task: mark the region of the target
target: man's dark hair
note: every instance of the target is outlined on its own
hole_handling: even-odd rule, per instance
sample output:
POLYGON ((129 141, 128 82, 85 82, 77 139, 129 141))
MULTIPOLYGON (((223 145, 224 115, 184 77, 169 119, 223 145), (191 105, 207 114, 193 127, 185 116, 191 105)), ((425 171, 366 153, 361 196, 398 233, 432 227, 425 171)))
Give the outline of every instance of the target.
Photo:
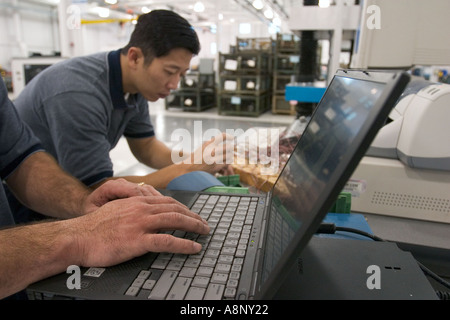
POLYGON ((184 48, 190 51, 196 56, 200 50, 200 45, 198 37, 194 29, 188 21, 173 11, 165 10, 154 10, 146 14, 140 16, 128 44, 121 50, 122 54, 126 55, 130 47, 137 47, 141 49, 144 55, 146 64, 149 64, 156 57, 160 57, 168 54, 170 50, 177 48, 184 48))

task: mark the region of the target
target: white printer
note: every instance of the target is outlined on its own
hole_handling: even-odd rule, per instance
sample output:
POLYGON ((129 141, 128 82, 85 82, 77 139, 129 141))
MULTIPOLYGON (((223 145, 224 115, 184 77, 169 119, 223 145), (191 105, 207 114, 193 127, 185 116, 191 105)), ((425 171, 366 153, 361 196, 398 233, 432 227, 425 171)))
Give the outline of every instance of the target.
POLYGON ((440 222, 450 223, 450 85, 446 84, 433 83, 423 80, 413 79, 400 98, 389 116, 389 121, 378 133, 371 146, 343 190, 352 194, 352 211, 440 222))

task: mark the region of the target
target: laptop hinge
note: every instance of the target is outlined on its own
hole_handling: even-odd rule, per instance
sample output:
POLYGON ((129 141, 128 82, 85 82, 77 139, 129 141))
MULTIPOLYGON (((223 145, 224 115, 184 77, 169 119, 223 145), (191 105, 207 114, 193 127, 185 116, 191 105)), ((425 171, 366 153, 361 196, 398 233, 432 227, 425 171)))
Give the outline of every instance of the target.
POLYGON ((268 192, 266 196, 266 201, 265 199, 263 218, 261 224, 260 234, 258 244, 253 271, 253 273, 255 276, 252 283, 250 291, 249 298, 252 299, 255 297, 256 293, 259 288, 258 287, 259 279, 261 275, 259 271, 261 270, 262 261, 260 261, 262 256, 261 254, 263 247, 267 220, 267 216, 269 211, 269 207, 271 202, 271 196, 272 192, 268 192))

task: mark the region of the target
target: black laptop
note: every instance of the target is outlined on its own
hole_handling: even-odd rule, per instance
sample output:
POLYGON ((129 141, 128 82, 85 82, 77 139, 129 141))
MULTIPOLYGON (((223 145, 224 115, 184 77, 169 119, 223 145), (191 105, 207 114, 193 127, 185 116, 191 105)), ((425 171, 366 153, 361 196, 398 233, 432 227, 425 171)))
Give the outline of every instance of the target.
POLYGON ((81 268, 81 289, 70 289, 66 281, 72 275, 66 272, 28 286, 28 292, 30 299, 48 299, 65 297, 77 299, 162 299, 166 300, 273 299, 278 291, 348 180, 403 91, 410 78, 406 73, 356 70, 338 70, 331 82, 272 190, 266 194, 197 193, 188 202, 193 210, 209 221, 211 233, 207 236, 174 231, 175 236, 191 238, 203 244, 202 252, 195 255, 187 255, 164 253, 150 253, 113 267, 103 268, 81 268))

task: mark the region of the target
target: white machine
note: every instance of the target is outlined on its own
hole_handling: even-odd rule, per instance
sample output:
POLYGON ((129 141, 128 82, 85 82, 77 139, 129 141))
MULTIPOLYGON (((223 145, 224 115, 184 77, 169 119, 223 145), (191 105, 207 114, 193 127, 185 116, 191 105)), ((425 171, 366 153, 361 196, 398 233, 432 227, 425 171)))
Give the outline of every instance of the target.
POLYGON ((40 72, 49 66, 66 59, 61 57, 55 56, 37 56, 39 57, 23 58, 14 58, 11 63, 12 71, 13 93, 13 99, 17 98, 20 93, 28 82, 35 76, 40 72))
POLYGON ((352 208, 354 212, 370 213, 439 222, 450 223, 450 85, 414 80, 407 88, 390 115, 390 122, 381 129, 368 151, 349 181, 344 191, 352 192, 352 208))

